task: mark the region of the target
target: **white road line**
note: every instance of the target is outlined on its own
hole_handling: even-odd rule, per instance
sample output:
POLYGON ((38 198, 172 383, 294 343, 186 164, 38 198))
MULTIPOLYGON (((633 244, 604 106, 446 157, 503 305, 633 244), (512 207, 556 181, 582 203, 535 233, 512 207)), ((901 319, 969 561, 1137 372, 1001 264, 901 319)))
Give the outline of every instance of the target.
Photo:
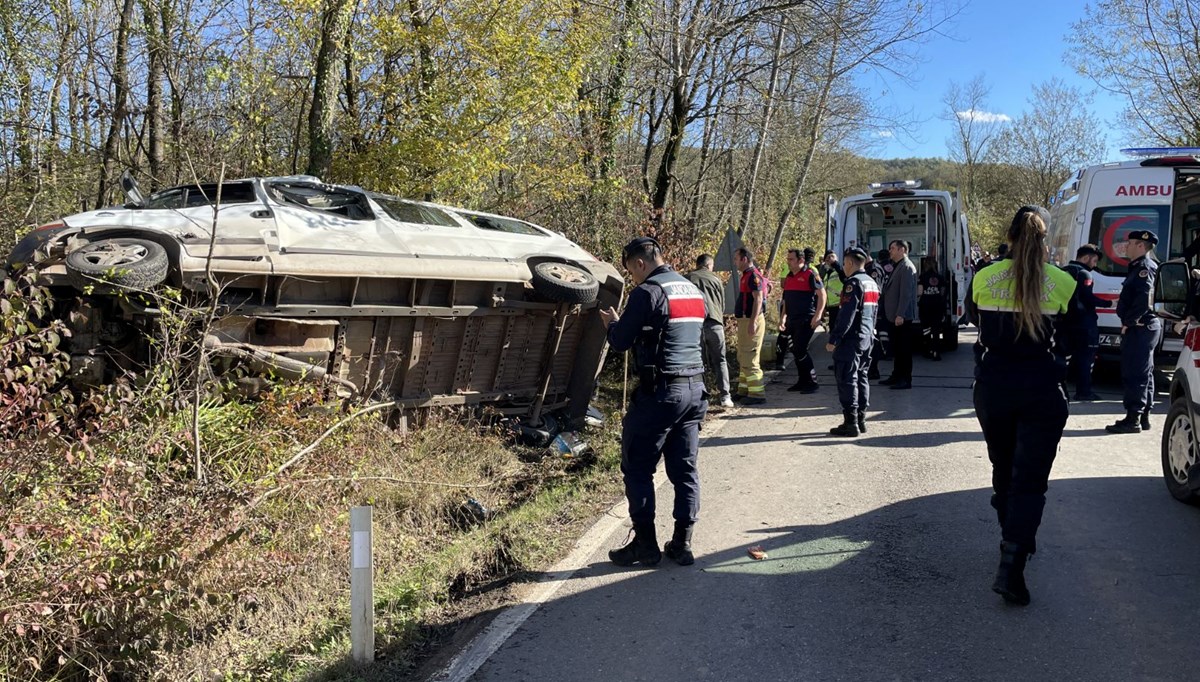
MULTIPOLYGON (((504 610, 439 673, 431 678, 431 682, 466 682, 519 628, 543 604, 551 600, 562 586, 581 568, 587 565, 588 560, 619 527, 627 523, 626 501, 622 500, 609 509, 577 542, 570 554, 551 569, 525 600, 504 610)), ((727 420, 722 419, 705 424, 705 433, 701 445, 721 430, 727 420)), ((656 487, 656 493, 667 483, 664 476, 656 487)))

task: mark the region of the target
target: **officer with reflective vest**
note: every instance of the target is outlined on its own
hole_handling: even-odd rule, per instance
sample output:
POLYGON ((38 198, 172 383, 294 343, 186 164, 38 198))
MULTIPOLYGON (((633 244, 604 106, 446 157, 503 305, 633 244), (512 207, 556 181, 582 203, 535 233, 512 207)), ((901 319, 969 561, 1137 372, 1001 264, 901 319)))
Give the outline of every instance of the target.
POLYGON ((836 326, 830 330, 827 350, 833 353, 835 378, 844 419, 842 424, 830 430, 830 435, 852 437, 866 432, 865 416, 869 403, 869 389, 868 374, 880 293, 875 280, 862 269, 870 257, 861 248, 853 247, 845 251, 843 267, 845 274, 836 326))
POLYGON ((1042 207, 1025 206, 1017 211, 1008 229, 1009 257, 986 266, 974 275, 967 292, 967 315, 980 331, 975 348, 974 406, 992 465, 992 504, 1001 528, 1000 560, 992 588, 1009 603, 1026 606, 1031 599, 1023 575, 1028 557, 1036 551, 1036 536, 1042 517, 1050 473, 1068 416, 1067 398, 1062 387, 1066 368, 1066 352, 1058 322, 1067 309, 1077 284, 1069 274, 1046 261, 1046 238, 1049 215, 1042 207))
POLYGON ((1125 254, 1130 261, 1129 268, 1118 299, 1116 311, 1122 326, 1122 335, 1120 360, 1126 416, 1106 428, 1106 432, 1119 434, 1136 433, 1150 428, 1149 415, 1154 403, 1153 353, 1161 325, 1153 310, 1153 300, 1158 264, 1149 256, 1158 240, 1157 235, 1148 229, 1129 232, 1126 243, 1125 254))
POLYGON ((1092 244, 1086 244, 1077 249, 1076 258, 1062 268, 1074 277, 1077 284, 1074 297, 1066 316, 1065 325, 1070 361, 1067 378, 1075 380, 1075 392, 1073 399, 1079 401, 1093 401, 1101 399, 1092 389, 1092 372, 1099 341, 1097 308, 1112 308, 1112 302, 1101 298, 1094 293, 1094 281, 1091 274, 1102 255, 1100 249, 1092 244))
MULTIPOLYGON (((798 382, 787 390, 813 394, 819 387, 813 361, 809 351, 809 345, 823 315, 826 302, 826 294, 823 283, 817 271, 798 249, 789 249, 787 256, 789 272, 783 283, 782 304, 780 327, 791 339, 791 349, 796 360, 798 382)), ((805 254, 812 254, 812 250, 806 250, 805 254)))
POLYGON ((828 326, 830 330, 835 327, 840 303, 843 283, 845 275, 834 251, 828 250, 825 254, 821 265, 818 270, 820 276, 826 288, 827 296, 827 302, 826 309, 829 314, 828 326))
POLYGON ((622 264, 637 286, 631 292, 622 315, 610 308, 600 311, 611 347, 618 351, 630 350, 640 383, 623 420, 621 468, 633 531, 633 539, 621 548, 609 552, 610 561, 621 566, 658 564, 662 556, 656 541, 654 476, 660 457, 664 459, 667 476, 674 487, 674 533, 663 549, 669 558, 684 566, 694 563, 691 547, 692 529, 699 513, 699 481, 697 465, 700 425, 707 411, 707 397, 704 385, 701 337, 706 305, 700 289, 665 264, 659 243, 651 237, 639 237, 630 242, 623 251, 622 264))

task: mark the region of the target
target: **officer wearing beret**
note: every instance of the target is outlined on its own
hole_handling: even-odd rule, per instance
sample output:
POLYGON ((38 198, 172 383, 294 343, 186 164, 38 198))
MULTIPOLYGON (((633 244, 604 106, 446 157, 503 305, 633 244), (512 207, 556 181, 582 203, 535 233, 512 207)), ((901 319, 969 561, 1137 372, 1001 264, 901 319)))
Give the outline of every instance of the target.
POLYGON ((1126 416, 1105 429, 1110 433, 1136 433, 1150 428, 1149 415, 1154 400, 1153 353, 1161 325, 1153 310, 1153 298, 1157 273, 1157 263, 1149 257, 1158 241, 1157 235, 1149 230, 1136 230, 1128 234, 1125 252, 1130 261, 1128 272, 1120 293, 1116 311, 1122 325, 1121 356, 1120 360, 1126 416))
POLYGON ((608 331, 608 342, 617 351, 633 350, 632 357, 640 382, 623 422, 621 467, 633 530, 633 539, 621 548, 609 552, 610 561, 620 566, 657 565, 663 556, 656 542, 654 473, 660 458, 664 458, 667 476, 674 487, 674 535, 663 547, 667 556, 683 566, 694 563, 691 547, 692 529, 699 512, 699 481, 697 468, 699 429, 707 411, 707 396, 704 387, 701 335, 706 312, 703 292, 664 262, 660 245, 651 237, 640 237, 630 242, 623 251, 622 264, 637 286, 630 294, 623 315, 608 307, 600 312, 608 331))
POLYGON ((835 324, 830 331, 826 349, 833 353, 835 378, 844 419, 842 424, 830 430, 830 435, 852 437, 866 432, 865 416, 869 403, 869 391, 868 374, 880 293, 876 281, 863 270, 870 257, 862 248, 852 247, 845 252, 843 266, 846 277, 841 294, 840 310, 835 324))

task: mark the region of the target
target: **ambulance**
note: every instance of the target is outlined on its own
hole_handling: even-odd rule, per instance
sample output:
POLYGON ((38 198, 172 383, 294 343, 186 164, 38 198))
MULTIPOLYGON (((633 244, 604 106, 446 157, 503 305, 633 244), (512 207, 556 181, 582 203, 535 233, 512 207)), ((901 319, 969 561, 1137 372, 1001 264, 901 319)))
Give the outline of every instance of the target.
POLYGON ((841 255, 848 248, 859 245, 874 258, 894 240, 901 239, 912 244, 909 257, 920 274, 925 256, 935 257, 938 271, 949 285, 949 291, 943 336, 946 351, 957 348, 959 321, 964 313, 964 298, 971 273, 969 267, 970 248, 966 216, 961 212, 956 192, 922 189, 920 180, 906 180, 869 184, 867 193, 836 200, 831 196, 827 198, 827 248, 841 255))
MULTIPOLYGON (((1086 243, 1096 244, 1103 254, 1093 275, 1095 292, 1099 297, 1115 301, 1118 297, 1130 262, 1125 253, 1125 242, 1129 231, 1150 230, 1159 237, 1155 253, 1160 262, 1181 255, 1184 248, 1200 235, 1200 148, 1132 148, 1120 150, 1135 160, 1100 164, 1082 169, 1067 179, 1050 201, 1049 247, 1051 260, 1061 266, 1073 261, 1077 248, 1086 243)), ((1098 309, 1100 333, 1099 360, 1118 360, 1121 339, 1120 323, 1114 308, 1098 309)), ((1182 337, 1164 325, 1165 331, 1156 343, 1155 364, 1164 371, 1173 369, 1182 347, 1182 337)))

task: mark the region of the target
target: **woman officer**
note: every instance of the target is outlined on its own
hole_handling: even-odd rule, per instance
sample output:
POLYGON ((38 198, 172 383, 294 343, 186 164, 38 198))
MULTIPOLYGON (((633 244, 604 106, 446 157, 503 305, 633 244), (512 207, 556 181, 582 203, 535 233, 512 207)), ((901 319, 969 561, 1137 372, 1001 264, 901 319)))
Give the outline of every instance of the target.
POLYGON ((1045 261, 1048 214, 1041 207, 1025 206, 1017 212, 1008 229, 1009 257, 982 268, 973 278, 967 302, 980 333, 976 351, 974 404, 993 468, 993 504, 1002 530, 1001 558, 992 589, 1010 603, 1027 606, 1031 598, 1023 577, 1027 558, 1036 551, 1035 538, 1042 516, 1050 472, 1068 415, 1067 399, 1062 387, 1066 365, 1061 339, 1056 338, 1056 316, 1065 313, 1076 285, 1072 276, 1045 261))

